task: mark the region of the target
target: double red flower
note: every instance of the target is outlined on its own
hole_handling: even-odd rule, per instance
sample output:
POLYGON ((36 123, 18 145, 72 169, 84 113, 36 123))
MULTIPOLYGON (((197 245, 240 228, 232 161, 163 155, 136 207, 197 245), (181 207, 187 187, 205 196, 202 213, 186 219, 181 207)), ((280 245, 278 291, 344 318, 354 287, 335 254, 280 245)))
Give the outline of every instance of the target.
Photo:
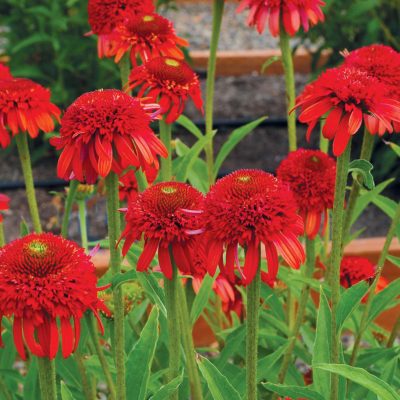
POLYGON ((199 78, 187 64, 183 61, 175 58, 167 57, 157 57, 132 70, 129 79, 129 85, 130 89, 140 87, 137 97, 149 97, 153 101, 159 103, 161 108, 161 112, 166 115, 166 123, 173 123, 182 113, 186 102, 188 98, 192 99, 197 108, 202 110, 203 106, 200 87, 199 78))
POLYGON ((87 310, 91 310, 97 318, 101 329, 102 325, 97 312, 98 308, 107 313, 107 309, 97 296, 95 268, 87 254, 73 242, 48 233, 42 234, 31 234, 12 242, 0 249, 0 322, 3 317, 14 317, 13 326, 14 343, 18 352, 22 359, 26 359, 25 344, 34 355, 51 359, 55 358, 61 341, 62 355, 67 358, 78 347, 80 336, 80 321, 83 315, 87 310))
POLYGON ((110 89, 86 93, 78 98, 66 111, 61 122, 60 137, 53 138, 51 142, 57 149, 62 150, 58 163, 57 173, 59 177, 67 180, 74 179, 91 184, 96 182, 99 175, 103 177, 107 176, 111 170, 118 173, 129 167, 158 169, 158 161, 157 156, 167 157, 167 150, 151 129, 150 124, 157 114, 159 106, 152 104, 147 104, 118 90, 110 89))
POLYGON ((218 264, 222 265, 223 272, 230 277, 234 277, 235 268, 240 270, 245 284, 249 284, 253 279, 259 267, 261 244, 265 247, 268 270, 267 279, 274 280, 278 271, 278 251, 291 267, 298 269, 305 259, 305 253, 298 239, 304 230, 302 218, 297 214, 297 206, 292 193, 283 183, 272 175, 260 170, 239 170, 221 179, 212 187, 206 197, 204 209, 204 218, 209 241, 206 246, 208 250, 208 269, 210 274, 214 275, 218 264), (238 246, 244 247, 246 253, 244 267, 241 272, 238 257, 238 246), (221 262, 225 247, 226 251, 225 261, 221 262))
POLYGON ((306 33, 311 26, 324 21, 324 14, 320 8, 326 4, 321 0, 242 0, 238 8, 238 13, 246 9, 250 9, 247 20, 248 26, 256 26, 259 33, 264 32, 267 22, 272 36, 278 36, 282 28, 281 24, 283 21, 283 28, 289 36, 294 36, 302 26, 306 33))
POLYGON ((57 106, 50 102, 50 91, 38 84, 28 79, 17 78, 0 80, 0 145, 4 148, 10 144, 10 136, 7 129, 8 128, 14 136, 21 132, 27 132, 33 138, 37 138, 40 129, 45 132, 52 132, 54 129, 54 118, 58 121, 61 112, 57 106))
POLYGON ((125 256, 132 244, 143 236, 145 243, 143 251, 137 263, 137 271, 142 272, 148 269, 157 252, 161 270, 168 279, 172 279, 173 273, 172 261, 174 261, 179 269, 186 274, 192 271, 189 246, 193 245, 193 236, 202 232, 201 212, 203 204, 203 195, 191 186, 183 183, 173 182, 166 182, 154 185, 137 196, 136 200, 130 203, 125 217, 126 227, 121 236, 125 240, 122 252, 125 256), (171 253, 173 257, 171 261, 171 253))
POLYGON ((299 149, 299 150, 289 153, 288 157, 282 161, 277 170, 277 177, 287 184, 288 184, 294 195, 299 208, 299 212, 303 219, 305 227, 305 234, 311 239, 315 238, 319 231, 322 219, 324 220, 323 231, 324 233, 328 219, 328 210, 333 208, 334 194, 336 174, 336 164, 335 160, 319 150, 313 150, 299 149))

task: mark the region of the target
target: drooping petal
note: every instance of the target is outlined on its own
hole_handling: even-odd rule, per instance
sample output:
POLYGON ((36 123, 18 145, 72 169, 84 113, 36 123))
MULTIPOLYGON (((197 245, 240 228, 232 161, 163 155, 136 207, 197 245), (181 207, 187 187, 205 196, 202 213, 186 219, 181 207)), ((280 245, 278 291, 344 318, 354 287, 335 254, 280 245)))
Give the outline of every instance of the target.
POLYGON ((137 271, 141 272, 145 271, 149 268, 150 264, 154 257, 156 253, 159 244, 159 240, 157 239, 149 239, 145 244, 143 251, 140 257, 139 258, 137 265, 137 271))
POLYGON ((243 271, 245 279, 245 284, 247 285, 251 283, 255 276, 259 267, 260 256, 259 245, 256 241, 257 240, 253 240, 248 244, 245 258, 245 262, 243 271))
POLYGON ((61 323, 62 345, 62 354, 64 358, 66 358, 70 356, 73 350, 74 346, 74 335, 72 327, 69 319, 63 318, 61 318, 61 323))
POLYGON ((161 243, 160 244, 158 250, 158 256, 161 270, 167 279, 172 279, 173 275, 173 271, 168 244, 166 246, 161 243))

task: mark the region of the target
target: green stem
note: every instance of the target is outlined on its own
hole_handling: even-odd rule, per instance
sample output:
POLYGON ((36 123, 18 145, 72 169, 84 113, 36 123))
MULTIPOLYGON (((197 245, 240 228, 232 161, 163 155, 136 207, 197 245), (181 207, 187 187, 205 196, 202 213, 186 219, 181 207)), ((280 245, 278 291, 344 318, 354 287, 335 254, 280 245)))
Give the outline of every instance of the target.
POLYGON ((77 350, 76 350, 74 354, 74 358, 77 364, 77 365, 82 382, 82 387, 83 393, 86 399, 88 400, 92 400, 96 398, 96 392, 92 390, 92 388, 84 363, 82 354, 77 350))
POLYGON ((184 287, 181 282, 177 282, 177 293, 179 312, 181 325, 180 323, 182 341, 186 359, 186 363, 191 391, 191 399, 196 400, 202 400, 203 398, 200 378, 196 360, 196 353, 193 340, 192 327, 189 314, 186 295, 184 287))
POLYGON ((393 347, 393 345, 400 331, 400 317, 398 317, 394 325, 387 343, 386 347, 389 348, 393 347))
POLYGON ((260 305, 260 293, 261 271, 259 266, 257 273, 252 282, 247 287, 247 294, 246 317, 247 321, 246 340, 246 381, 247 395, 246 400, 257 400, 257 372, 258 350, 259 311, 260 305))
MULTIPOLYGON (((351 222, 362 185, 362 178, 360 174, 353 181, 350 193, 345 217, 344 226, 344 239, 349 235, 351 226, 351 222)), ((365 129, 361 151, 360 155, 360 159, 370 161, 374 145, 374 141, 375 137, 372 135, 365 129)))
POLYGON ((4 226, 2 222, 0 222, 0 247, 3 247, 6 243, 5 239, 4 226))
POLYGON ((358 333, 357 333, 352 353, 350 360, 350 365, 355 365, 361 341, 362 341, 363 335, 369 324, 369 315, 371 308, 372 301, 375 297, 376 293, 376 288, 382 273, 386 258, 387 258, 390 246, 399 224, 400 218, 400 202, 399 202, 385 241, 384 246, 380 255, 377 265, 377 271, 373 282, 369 290, 368 295, 367 301, 362 315, 358 333))
POLYGON ((143 192, 148 186, 148 184, 145 173, 140 169, 138 169, 135 173, 138 185, 139 192, 143 192))
POLYGON ((42 230, 40 219, 36 197, 35 192, 31 163, 28 141, 27 132, 21 132, 15 136, 15 138, 18 150, 23 174, 25 183, 26 190, 26 194, 31 216, 34 231, 41 234, 42 230))
MULTIPOLYGON (((110 259, 110 267, 113 276, 120 272, 121 260, 120 252, 116 245, 121 232, 120 227, 120 219, 118 211, 119 205, 119 184, 118 175, 111 171, 105 180, 107 195, 108 232, 109 237, 110 259)), ((116 400, 126 400, 125 365, 125 342, 124 319, 124 314, 123 297, 121 287, 113 288, 114 310, 114 322, 115 360, 117 376, 116 387, 116 400)))
POLYGON ((325 124, 325 119, 321 119, 320 122, 320 150, 325 153, 327 154, 329 150, 329 140, 324 137, 322 132, 325 124))
POLYGON ((80 232, 81 236, 81 244, 83 248, 87 251, 88 249, 88 239, 87 230, 86 209, 86 205, 85 200, 81 199, 77 201, 79 213, 80 232))
MULTIPOLYGON (((119 63, 121 82, 122 88, 123 90, 127 89, 127 86, 129 82, 129 78, 131 67, 129 55, 129 52, 128 52, 124 54, 119 63)), ((132 92, 127 90, 126 93, 131 94, 131 93, 132 92)))
POLYGON ((0 376, 0 391, 1 391, 3 395, 5 400, 13 400, 13 397, 11 393, 3 379, 0 376))
POLYGON ((79 182, 75 180, 71 180, 69 184, 69 189, 67 193, 67 197, 66 197, 64 214, 63 216, 61 228, 61 235, 66 238, 68 235, 68 230, 71 212, 75 197, 79 184, 79 182))
POLYGON ((159 121, 160 137, 161 140, 167 149, 168 153, 167 158, 161 158, 161 165, 160 174, 161 180, 165 182, 170 180, 172 176, 172 152, 171 148, 172 132, 172 125, 168 124, 163 119, 159 121))
POLYGON ((295 151, 297 148, 296 123, 296 113, 293 109, 295 105, 295 100, 296 96, 295 87, 294 68, 293 63, 292 53, 290 45, 290 38, 288 34, 283 30, 282 30, 280 34, 280 45, 282 56, 282 62, 284 71, 286 87, 287 103, 288 132, 289 146, 289 151, 295 151))
POLYGON ((212 32, 210 46, 210 51, 208 63, 206 89, 205 120, 205 133, 209 140, 205 147, 206 162, 207 166, 209 182, 210 187, 214 183, 215 179, 214 168, 214 148, 212 136, 213 134, 213 118, 214 98, 214 94, 216 71, 217 52, 220 34, 225 0, 214 0, 213 5, 213 15, 212 32))
POLYGON ((86 321, 93 344, 105 377, 109 392, 109 400, 116 400, 116 392, 114 383, 109 367, 107 360, 104 353, 103 348, 100 344, 99 339, 97 324, 97 322, 91 313, 86 316, 86 321))
POLYGON ((42 400, 57 400, 56 378, 55 371, 55 366, 54 361, 44 357, 43 358, 39 357, 38 360, 38 365, 40 385, 41 394, 42 396, 42 400))
MULTIPOLYGON (((289 367, 296 342, 306 311, 307 302, 309 298, 310 290, 310 284, 304 284, 299 301, 299 305, 297 311, 297 315, 293 329, 291 332, 289 346, 285 353, 279 374, 279 383, 284 383, 287 372, 289 367)), ((305 265, 304 274, 305 278, 312 278, 314 270, 316 256, 315 255, 315 241, 307 238, 306 241, 306 248, 307 260, 305 265)))
MULTIPOLYGON (((340 339, 340 332, 337 332, 336 316, 340 295, 340 265, 342 257, 344 207, 347 178, 351 147, 350 141, 342 155, 337 158, 336 184, 332 222, 332 249, 330 257, 330 268, 331 274, 330 278, 331 290, 331 312, 332 358, 331 362, 335 364, 339 363, 340 339)), ((337 374, 331 374, 331 400, 338 400, 338 384, 339 382, 337 374)))
MULTIPOLYGON (((170 381, 179 375, 180 359, 180 332, 179 325, 178 302, 177 290, 179 282, 178 281, 178 275, 176 267, 173 265, 173 276, 171 280, 167 279, 164 279, 165 300, 167 312, 168 340, 169 363, 168 372, 168 381, 170 381)), ((178 400, 178 394, 177 392, 169 398, 171 400, 178 400)))

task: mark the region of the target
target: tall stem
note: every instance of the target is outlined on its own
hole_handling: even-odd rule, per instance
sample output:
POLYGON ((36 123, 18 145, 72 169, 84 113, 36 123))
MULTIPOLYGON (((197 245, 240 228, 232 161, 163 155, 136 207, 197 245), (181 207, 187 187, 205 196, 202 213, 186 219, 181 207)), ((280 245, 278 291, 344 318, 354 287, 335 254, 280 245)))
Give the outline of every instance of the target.
POLYGON ((28 143, 28 138, 26 132, 21 132, 15 136, 17 146, 26 188, 26 194, 30 211, 34 232, 38 233, 42 233, 42 229, 40 219, 36 197, 35 192, 31 161, 28 143))
POLYGON ((77 201, 79 213, 80 230, 81 236, 81 244, 83 248, 87 251, 88 249, 88 239, 87 230, 86 209, 86 205, 85 200, 81 199, 77 201))
POLYGON ((67 197, 66 197, 64 214, 63 216, 61 228, 61 234, 64 238, 68 236, 68 230, 71 212, 75 197, 79 184, 80 183, 76 180, 72 180, 69 185, 69 189, 67 193, 67 197))
POLYGON ((169 155, 165 158, 161 158, 161 165, 160 174, 161 180, 165 182, 170 180, 172 176, 172 160, 171 147, 172 133, 172 129, 171 125, 166 123, 164 119, 159 121, 160 134, 160 138, 163 143, 167 149, 169 155))
POLYGON ((93 316, 94 315, 86 315, 86 320, 90 335, 101 366, 105 377, 109 392, 109 400, 116 400, 116 392, 114 382, 110 371, 109 366, 102 347, 100 344, 99 339, 97 324, 97 322, 93 316))
POLYGON ((296 113, 293 109, 295 105, 295 100, 296 96, 295 89, 295 85, 294 70, 292 54, 290 46, 290 39, 288 35, 283 29, 280 34, 280 45, 282 56, 282 62, 284 71, 286 87, 287 103, 288 132, 289 146, 289 151, 295 151, 297 148, 296 121, 296 113))
POLYGON ((57 400, 56 378, 54 361, 44 357, 43 358, 39 357, 38 360, 38 369, 39 373, 40 387, 42 398, 42 400, 57 400))
MULTIPOLYGON (((112 274, 115 275, 120 271, 121 261, 121 257, 120 252, 116 245, 120 234, 120 217, 118 212, 119 204, 119 184, 118 175, 111 171, 105 180, 107 195, 108 232, 109 237, 110 259, 110 266, 112 274)), ((114 310, 114 334, 115 352, 114 352, 117 376, 116 387, 116 400, 126 400, 125 367, 125 343, 124 316, 123 297, 121 287, 113 288, 114 310)))
MULTIPOLYGON (((335 364, 339 363, 340 340, 340 332, 337 332, 336 318, 337 308, 340 297, 340 265, 342 257, 344 207, 348 168, 350 159, 351 141, 342 155, 337 158, 336 184, 332 222, 332 249, 330 257, 330 267, 331 275, 330 279, 331 289, 331 307, 332 321, 331 325, 332 345, 332 363, 335 364)), ((331 374, 331 400, 338 400, 338 386, 339 382, 337 374, 331 374)))
MULTIPOLYGON (((285 353, 282 364, 279 374, 279 383, 284 383, 285 379, 291 360, 293 352, 296 342, 306 311, 307 302, 309 297, 310 291, 310 287, 308 284, 304 284, 299 301, 299 305, 297 311, 297 315, 293 329, 291 332, 289 346, 285 353)), ((306 250, 307 260, 305 265, 304 274, 305 278, 312 278, 313 273, 315 264, 315 241, 307 238, 306 241, 306 250)))
POLYGON ((327 154, 329 150, 329 140, 324 137, 323 134, 323 128, 325 124, 326 120, 322 119, 320 121, 320 150, 325 153, 327 154))
POLYGON ((360 344, 364 333, 368 326, 369 322, 369 315, 371 308, 372 302, 375 297, 376 293, 376 288, 382 273, 383 269, 389 250, 392 241, 400 221, 400 202, 399 202, 393 219, 386 238, 383 249, 380 255, 377 265, 377 271, 373 282, 370 288, 366 304, 363 313, 360 324, 358 333, 357 333, 352 353, 350 361, 350 365, 354 365, 356 361, 359 349, 360 344))
POLYGON ((74 358, 77 364, 78 370, 81 377, 82 383, 82 389, 84 396, 86 400, 93 400, 96 396, 96 392, 92 387, 90 380, 85 367, 82 354, 77 350, 76 350, 74 354, 74 358))
POLYGON ((3 247, 5 244, 6 243, 5 240, 4 226, 2 222, 0 222, 0 247, 3 247))
POLYGON ((185 290, 181 282, 177 282, 178 294, 177 292, 178 299, 178 304, 181 324, 180 325, 184 351, 186 359, 186 363, 191 391, 191 399, 196 400, 203 400, 201 383, 196 361, 196 353, 193 340, 192 327, 189 314, 185 290))
POLYGON ((260 305, 260 293, 261 271, 259 266, 257 273, 252 282, 247 286, 247 294, 246 317, 247 321, 246 336, 246 378, 247 396, 246 400, 257 400, 257 372, 258 350, 259 311, 260 305))
POLYGON ((131 91, 126 90, 129 80, 129 76, 131 68, 130 60, 129 56, 129 52, 128 52, 124 54, 119 63, 121 81, 122 89, 127 91, 126 92, 131 95, 131 91))
POLYGON ((213 119, 214 93, 216 70, 217 52, 220 34, 225 0, 214 0, 213 5, 213 15, 212 32, 210 46, 210 50, 207 73, 206 94, 205 117, 205 135, 210 138, 205 147, 205 151, 208 174, 209 182, 210 187, 214 183, 215 179, 214 168, 214 149, 212 136, 213 132, 213 119))
MULTIPOLYGON (((173 265, 173 276, 171 280, 167 279, 164 279, 165 300, 166 304, 167 312, 168 340, 169 363, 168 376, 168 381, 170 381, 179 375, 180 357, 180 332, 179 325, 178 302, 177 290, 179 286, 177 269, 173 265)), ((169 398, 172 400, 178 400, 178 394, 177 392, 169 398)))
MULTIPOLYGON (((345 219, 344 224, 344 239, 348 236, 351 226, 351 222, 356 204, 359 196, 360 190, 362 186, 362 176, 357 176, 353 181, 349 197, 345 219)), ((361 151, 360 158, 365 160, 370 161, 372 154, 374 143, 375 137, 372 135, 365 129, 361 151)))

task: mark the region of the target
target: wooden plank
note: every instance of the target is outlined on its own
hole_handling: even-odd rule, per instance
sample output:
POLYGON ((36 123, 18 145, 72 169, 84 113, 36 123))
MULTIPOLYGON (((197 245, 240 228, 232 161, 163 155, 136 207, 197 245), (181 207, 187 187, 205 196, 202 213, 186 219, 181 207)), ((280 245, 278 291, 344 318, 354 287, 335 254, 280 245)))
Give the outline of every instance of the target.
MULTIPOLYGON (((280 50, 276 49, 261 50, 219 51, 217 54, 217 76, 238 76, 256 73, 261 73, 261 69, 264 63, 273 57, 281 56, 280 50)), ((294 67, 296 72, 305 74, 311 72, 312 56, 308 50, 301 48, 296 51, 294 58, 294 67)), ((189 53, 193 61, 193 65, 195 69, 202 71, 206 71, 209 55, 209 50, 194 50, 189 53)), ((279 75, 283 73, 282 62, 276 61, 267 68, 264 74, 269 75, 279 75)), ((321 67, 326 64, 331 53, 330 51, 323 51, 316 66, 321 67)))

